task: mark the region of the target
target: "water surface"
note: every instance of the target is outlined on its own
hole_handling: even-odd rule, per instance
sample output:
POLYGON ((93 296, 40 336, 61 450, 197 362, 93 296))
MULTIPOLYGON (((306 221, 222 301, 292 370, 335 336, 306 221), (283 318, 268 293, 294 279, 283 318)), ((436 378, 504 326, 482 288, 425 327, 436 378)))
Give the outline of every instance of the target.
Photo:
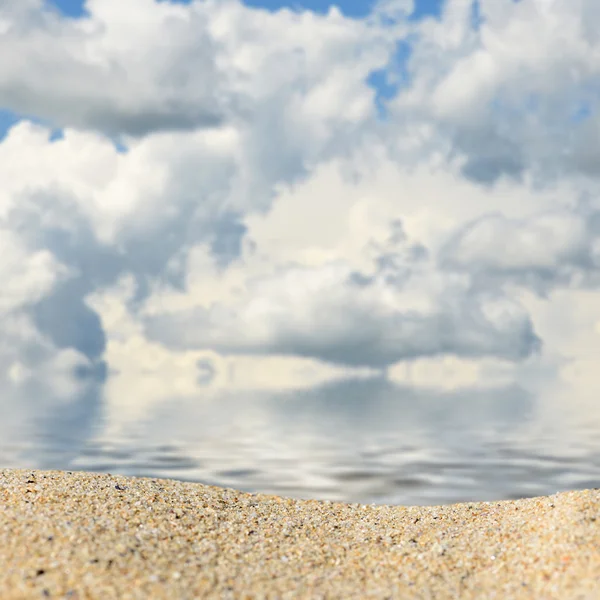
POLYGON ((343 380, 304 390, 280 392, 204 392, 193 398, 169 398, 148 408, 143 417, 114 426, 115 417, 103 409, 103 398, 86 396, 62 408, 29 418, 5 430, 0 447, 0 464, 9 467, 99 471, 137 476, 171 478, 299 498, 327 499, 354 502, 428 505, 467 501, 511 499, 600 486, 600 429, 590 415, 575 415, 559 402, 550 403, 518 386, 448 392, 418 391, 381 378, 343 380))

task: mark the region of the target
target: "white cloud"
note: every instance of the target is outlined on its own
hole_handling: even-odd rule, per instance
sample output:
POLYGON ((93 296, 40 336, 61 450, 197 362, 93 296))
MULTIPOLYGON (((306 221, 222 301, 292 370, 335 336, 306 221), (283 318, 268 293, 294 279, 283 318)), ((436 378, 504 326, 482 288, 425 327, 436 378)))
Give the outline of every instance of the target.
POLYGON ((510 219, 501 214, 487 215, 464 226, 441 252, 442 264, 446 267, 477 273, 479 277, 495 278, 502 283, 515 282, 544 294, 553 288, 573 286, 580 287, 597 286, 599 282, 600 257, 599 216, 597 211, 584 207, 576 211, 565 210, 541 213, 522 220, 510 219))
POLYGON ((163 129, 185 129, 214 125, 222 119, 225 108, 215 61, 215 51, 202 10, 193 10, 169 3, 156 3, 152 0, 133 0, 126 5, 112 0, 91 0, 86 5, 92 16, 82 20, 68 20, 41 9, 41 2, 32 2, 16 11, 8 3, 0 5, 0 18, 5 25, 0 45, 1 54, 12 59, 0 62, 0 102, 8 108, 50 120, 58 125, 97 129, 113 136, 130 135, 136 136, 163 129))
POLYGON ((0 296, 0 314, 6 318, 7 314, 26 305, 35 303, 46 295, 58 281, 65 278, 68 274, 48 250, 29 252, 16 235, 12 231, 5 229, 0 229, 0 255, 2 259, 0 263, 0 280, 2 284, 0 296))
POLYGON ((483 24, 478 32, 469 26, 471 2, 447 2, 443 20, 429 21, 418 29, 419 39, 414 46, 409 65, 413 78, 412 85, 393 102, 391 109, 396 119, 404 119, 409 113, 415 123, 436 123, 438 134, 466 159, 465 174, 488 183, 503 175, 520 176, 532 169, 546 180, 555 179, 564 173, 582 173, 596 175, 598 148, 595 137, 589 133, 598 127, 598 85, 600 74, 600 38, 591 24, 600 18, 597 3, 592 0, 581 0, 575 3, 563 0, 546 3, 529 0, 516 3, 499 0, 480 1, 483 24), (573 122, 582 107, 590 113, 583 124, 573 122))
POLYGON ((526 312, 507 298, 472 292, 469 279, 432 273, 416 273, 413 280, 410 266, 392 264, 391 270, 386 260, 382 272, 367 278, 341 263, 315 268, 282 268, 269 277, 249 282, 248 290, 234 305, 217 305, 169 315, 148 317, 147 334, 175 348, 213 349, 224 354, 288 354, 313 357, 336 364, 384 368, 401 360, 444 354, 472 357, 492 355, 511 360, 521 360, 537 350, 539 343, 526 312))
MULTIPOLYGON (((225 120, 271 120, 271 136, 280 133, 277 118, 307 151, 317 140, 325 144, 334 129, 351 126, 372 114, 371 91, 362 80, 374 68, 385 63, 393 40, 361 22, 346 19, 336 10, 325 16, 285 11, 276 14, 248 9, 236 0, 196 2, 186 6, 151 0, 133 0, 125 7, 119 0, 90 0, 86 5, 90 17, 72 21, 41 9, 41 3, 32 2, 18 10, 8 4, 0 5, 0 17, 4 30, 0 50, 12 60, 0 62, 0 103, 20 113, 36 115, 61 127, 91 128, 124 140, 163 130, 184 130, 217 126, 225 120), (295 122, 277 111, 283 107, 282 99, 305 118, 304 127, 293 132, 295 122), (357 72, 347 70, 350 64, 357 72)), ((260 139, 252 139, 256 151, 260 151, 260 139)))

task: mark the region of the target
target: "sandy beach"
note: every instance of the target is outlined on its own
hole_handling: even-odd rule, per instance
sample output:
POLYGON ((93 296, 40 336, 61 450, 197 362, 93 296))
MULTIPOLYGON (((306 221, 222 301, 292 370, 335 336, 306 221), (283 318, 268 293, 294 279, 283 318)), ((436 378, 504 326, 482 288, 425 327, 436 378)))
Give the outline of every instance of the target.
POLYGON ((432 507, 378 506, 289 499, 182 482, 93 473, 0 469, 0 598, 129 598, 133 599, 252 598, 400 598, 600 599, 600 489, 577 491, 514 501, 470 503, 432 507))

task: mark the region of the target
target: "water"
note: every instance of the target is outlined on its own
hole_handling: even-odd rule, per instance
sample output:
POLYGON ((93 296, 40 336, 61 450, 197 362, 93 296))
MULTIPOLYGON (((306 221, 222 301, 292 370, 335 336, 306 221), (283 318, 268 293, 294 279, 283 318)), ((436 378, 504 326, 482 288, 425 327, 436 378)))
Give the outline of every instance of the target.
POLYGON ((0 466, 13 467, 97 471, 139 476, 170 478, 306 499, 311 498, 365 503, 427 505, 469 501, 513 499, 600 486, 600 421, 567 401, 568 396, 544 397, 516 385, 449 392, 420 391, 379 378, 339 381, 307 389, 283 392, 206 390, 194 396, 176 397, 148 403, 135 399, 145 409, 134 419, 131 414, 132 399, 107 398, 107 390, 89 389, 71 402, 50 408, 41 400, 17 419, 5 420, 0 445, 0 466))

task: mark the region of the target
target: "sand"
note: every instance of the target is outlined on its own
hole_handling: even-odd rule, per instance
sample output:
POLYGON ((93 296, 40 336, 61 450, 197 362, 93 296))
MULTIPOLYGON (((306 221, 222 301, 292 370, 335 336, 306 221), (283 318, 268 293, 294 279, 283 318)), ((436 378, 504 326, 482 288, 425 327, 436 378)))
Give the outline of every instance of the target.
POLYGON ((600 599, 600 489, 577 491, 514 501, 466 503, 433 507, 379 506, 290 499, 182 482, 91 473, 0 469, 0 598, 190 599, 195 598, 397 598, 600 599))

